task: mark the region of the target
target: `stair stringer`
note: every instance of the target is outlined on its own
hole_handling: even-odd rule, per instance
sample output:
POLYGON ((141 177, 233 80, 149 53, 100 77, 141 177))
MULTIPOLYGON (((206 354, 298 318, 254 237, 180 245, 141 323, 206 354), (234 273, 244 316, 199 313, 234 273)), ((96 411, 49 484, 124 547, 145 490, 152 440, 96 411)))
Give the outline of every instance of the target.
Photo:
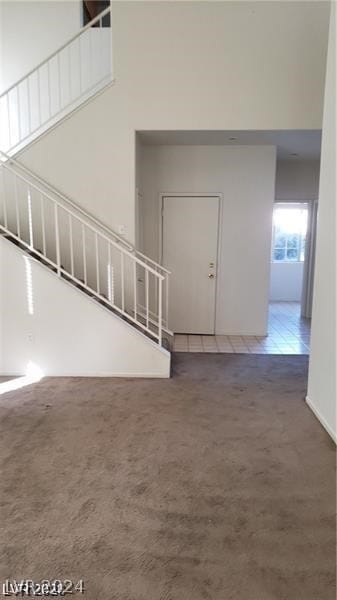
POLYGON ((123 320, 92 299, 68 282, 60 278, 49 269, 4 238, 0 238, 0 302, 1 308, 0 373, 4 375, 21 375, 25 374, 28 363, 33 362, 45 375, 54 376, 155 377, 166 378, 170 376, 170 353, 123 320))

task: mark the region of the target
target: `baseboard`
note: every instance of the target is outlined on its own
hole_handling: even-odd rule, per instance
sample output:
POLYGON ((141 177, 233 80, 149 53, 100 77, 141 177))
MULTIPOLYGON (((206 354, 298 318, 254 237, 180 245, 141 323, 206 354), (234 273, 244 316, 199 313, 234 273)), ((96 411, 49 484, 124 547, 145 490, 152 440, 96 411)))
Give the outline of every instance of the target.
POLYGON ((312 402, 308 396, 306 396, 306 402, 321 424, 336 444, 337 444, 337 436, 336 432, 333 431, 319 411, 316 407, 314 403, 312 402))
MULTIPOLYGON (((70 378, 117 378, 158 379, 166 379, 170 378, 170 372, 164 374, 156 372, 120 372, 116 373, 106 372, 93 372, 89 374, 81 372, 65 372, 59 372, 55 374, 51 373, 47 373, 42 376, 41 381, 45 378, 61 378, 65 377, 70 378)), ((0 374, 0 377, 19 378, 26 376, 22 373, 16 375, 0 374)))

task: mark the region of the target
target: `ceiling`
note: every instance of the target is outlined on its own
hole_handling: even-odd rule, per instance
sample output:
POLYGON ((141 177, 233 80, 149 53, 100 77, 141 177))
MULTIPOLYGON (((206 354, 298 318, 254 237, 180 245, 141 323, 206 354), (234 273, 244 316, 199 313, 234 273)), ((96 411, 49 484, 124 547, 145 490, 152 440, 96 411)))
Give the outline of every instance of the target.
POLYGON ((139 138, 142 144, 147 145, 273 145, 277 147, 277 157, 282 160, 312 160, 320 158, 321 140, 321 130, 284 130, 262 131, 230 131, 192 130, 186 131, 180 130, 172 131, 138 131, 139 138))

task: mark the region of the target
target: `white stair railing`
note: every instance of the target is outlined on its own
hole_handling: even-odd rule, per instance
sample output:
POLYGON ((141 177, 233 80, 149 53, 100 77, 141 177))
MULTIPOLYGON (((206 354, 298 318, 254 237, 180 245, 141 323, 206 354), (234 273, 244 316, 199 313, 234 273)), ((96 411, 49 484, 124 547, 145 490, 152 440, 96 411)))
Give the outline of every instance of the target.
POLYGON ((0 231, 56 272, 56 274, 72 283, 149 335, 161 345, 163 332, 168 331, 168 313, 169 271, 142 254, 137 252, 126 241, 115 234, 18 162, 1 153, 0 176, 0 231))
POLYGON ((111 8, 108 7, 64 44, 8 89, 0 95, 0 149, 4 151, 17 151, 53 125, 113 80, 112 55, 112 28, 106 26, 106 15, 110 15, 111 23, 111 8))

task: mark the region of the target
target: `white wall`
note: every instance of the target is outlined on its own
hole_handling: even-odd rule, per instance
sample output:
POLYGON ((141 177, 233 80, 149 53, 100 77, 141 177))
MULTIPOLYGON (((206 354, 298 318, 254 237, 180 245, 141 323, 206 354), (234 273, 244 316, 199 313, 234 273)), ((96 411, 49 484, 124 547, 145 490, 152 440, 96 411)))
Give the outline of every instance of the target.
POLYGON ((141 151, 141 190, 143 195, 142 208, 144 227, 143 235, 145 252, 155 259, 159 259, 159 194, 164 192, 187 193, 221 193, 223 197, 223 208, 221 230, 220 262, 218 266, 216 320, 216 334, 227 334, 264 335, 267 330, 271 233, 274 192, 276 149, 271 146, 250 147, 246 146, 142 146, 141 151))
POLYGON ((1 10, 0 57, 1 61, 0 82, 0 94, 9 87, 65 42, 69 38, 78 31, 81 25, 80 0, 47 0, 33 1, 1 0, 1 10))
POLYGON ((216 130, 245 129, 313 129, 321 127, 323 87, 328 19, 328 4, 320 2, 112 2, 116 85, 27 150, 22 157, 26 163, 117 231, 119 224, 125 225, 127 239, 135 241, 135 130, 198 129, 216 130))
POLYGON ((310 357, 308 391, 307 401, 322 423, 336 441, 337 435, 336 412, 337 395, 336 390, 336 367, 337 363, 336 342, 336 193, 336 32, 337 25, 336 10, 336 4, 332 2, 328 59, 325 94, 319 199, 315 273, 310 357))
POLYGON ((303 273, 303 262, 285 263, 271 262, 270 287, 270 301, 293 301, 300 302, 301 300, 303 273))
POLYGON ((0 374, 24 374, 30 360, 37 365, 45 375, 121 376, 154 377, 169 377, 170 355, 126 323, 112 314, 69 284, 61 280, 35 260, 25 257, 24 253, 10 243, 0 238, 0 331, 1 335, 0 342, 0 374), (29 314, 28 305, 29 297, 33 305, 33 314, 29 314), (31 269, 31 280, 27 275, 27 260, 31 269))
POLYGON ((275 200, 278 202, 308 202, 312 200, 317 200, 318 196, 319 184, 320 160, 302 160, 294 159, 292 160, 278 160, 276 169, 275 200))

